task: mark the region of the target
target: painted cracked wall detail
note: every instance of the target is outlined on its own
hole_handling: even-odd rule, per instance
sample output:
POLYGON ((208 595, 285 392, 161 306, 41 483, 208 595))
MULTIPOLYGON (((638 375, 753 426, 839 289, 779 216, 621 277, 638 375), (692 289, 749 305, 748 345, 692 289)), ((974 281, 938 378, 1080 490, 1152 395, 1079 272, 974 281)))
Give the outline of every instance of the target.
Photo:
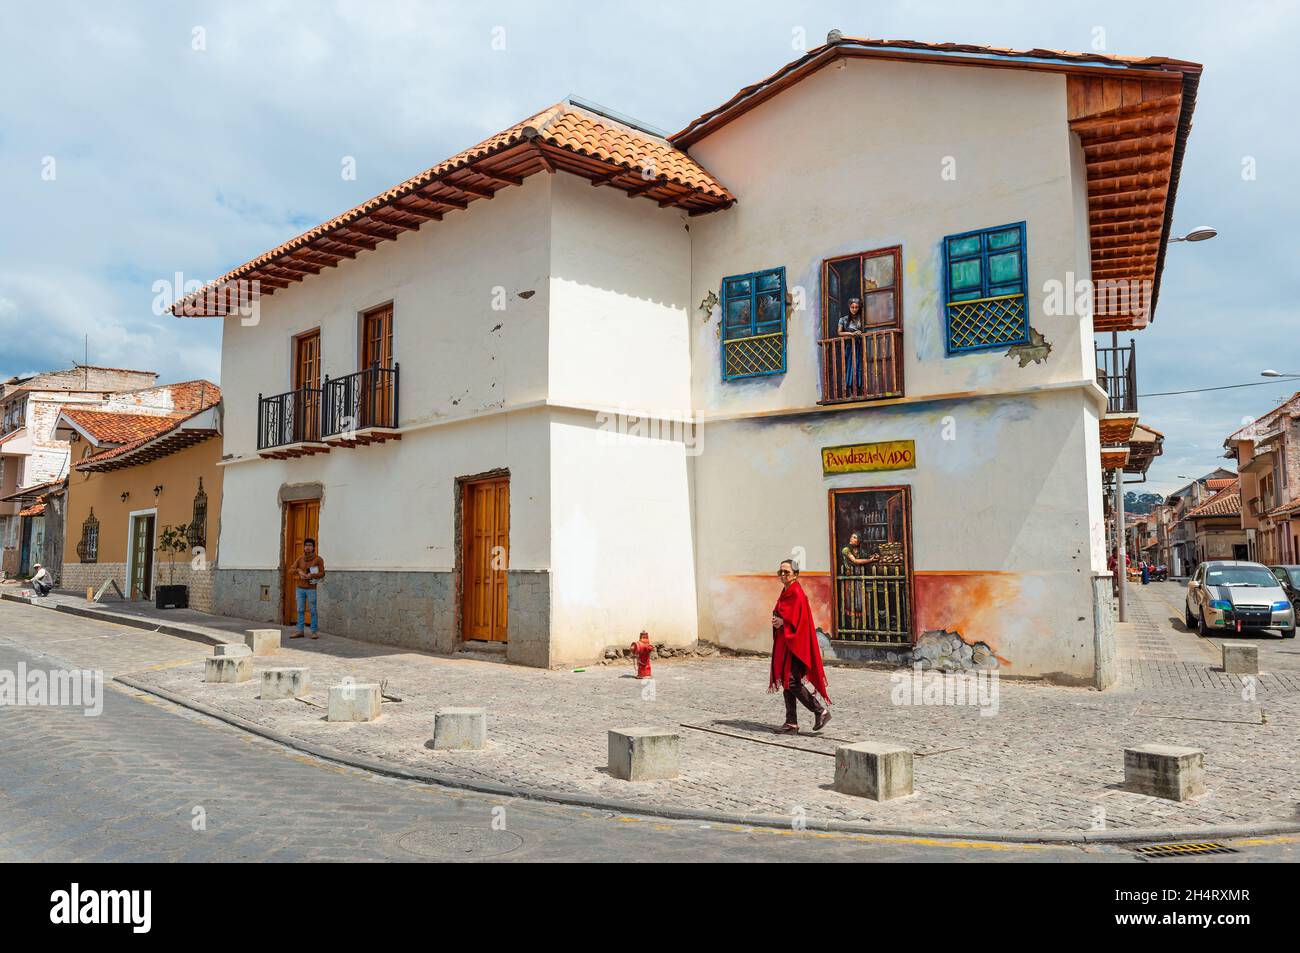
POLYGON ((1045 363, 1053 347, 1038 330, 1029 325, 1029 333, 1030 343, 1012 346, 1008 351, 1008 356, 1019 359, 1019 367, 1026 368, 1031 362, 1038 363, 1045 363))
POLYGON ((921 668, 946 672, 996 669, 1007 661, 998 657, 986 642, 967 643, 959 633, 941 630, 928 630, 922 634, 913 648, 913 663, 921 668))

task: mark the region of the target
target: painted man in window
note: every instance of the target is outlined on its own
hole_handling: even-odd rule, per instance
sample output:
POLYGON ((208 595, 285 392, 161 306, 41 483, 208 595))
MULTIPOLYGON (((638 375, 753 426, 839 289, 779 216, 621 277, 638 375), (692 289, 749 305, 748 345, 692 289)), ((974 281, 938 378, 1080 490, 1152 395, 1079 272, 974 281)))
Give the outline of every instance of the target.
POLYGON ((859 395, 863 392, 862 340, 860 336, 865 329, 861 298, 853 297, 848 301, 848 312, 840 317, 837 326, 837 336, 850 338, 845 345, 845 375, 844 379, 846 394, 852 396, 859 395))

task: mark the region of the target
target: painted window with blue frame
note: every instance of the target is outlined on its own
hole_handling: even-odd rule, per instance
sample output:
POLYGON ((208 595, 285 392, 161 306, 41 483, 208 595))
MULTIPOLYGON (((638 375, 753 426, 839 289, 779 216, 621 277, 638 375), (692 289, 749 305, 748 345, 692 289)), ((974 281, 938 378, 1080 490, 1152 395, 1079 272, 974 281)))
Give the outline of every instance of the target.
POLYGON ((722 380, 729 381, 784 373, 786 369, 786 279, 784 266, 725 278, 722 282, 721 312, 722 316, 721 345, 722 380))
POLYGON ((1026 228, 1023 222, 944 237, 946 348, 948 356, 1030 343, 1027 301, 1026 228))

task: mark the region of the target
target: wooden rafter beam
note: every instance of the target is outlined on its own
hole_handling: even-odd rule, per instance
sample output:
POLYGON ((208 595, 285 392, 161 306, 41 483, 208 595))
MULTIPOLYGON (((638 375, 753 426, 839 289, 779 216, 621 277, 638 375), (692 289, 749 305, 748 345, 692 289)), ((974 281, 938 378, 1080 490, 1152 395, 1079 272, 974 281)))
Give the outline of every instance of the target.
POLYGON ((418 231, 419 225, 413 225, 393 218, 387 214, 388 208, 378 209, 370 213, 369 217, 374 221, 382 225, 405 231, 418 231))
POLYGON ((309 263, 324 267, 336 267, 343 256, 336 252, 330 252, 322 249, 309 246, 302 248, 291 250, 288 254, 292 257, 298 258, 309 263))
POLYGON ((450 185, 464 193, 475 196, 487 199, 492 199, 497 190, 489 187, 469 183, 463 180, 454 182, 444 179, 443 184, 450 185))
MULTIPOLYGON (((390 234, 383 230, 370 225, 363 225, 354 223, 347 226, 350 230, 358 232, 363 235, 387 241, 395 240, 400 233, 400 229, 394 234, 390 234)), ((398 228, 395 224, 376 219, 372 215, 372 219, 381 223, 386 227, 397 229, 398 228)))
POLYGON ((524 176, 518 176, 496 171, 490 171, 482 165, 472 165, 468 167, 470 171, 480 176, 496 181, 511 185, 519 186, 523 184, 524 180, 524 176))
POLYGON ((443 216, 441 212, 427 210, 403 203, 400 201, 394 203, 393 207, 401 212, 426 221, 430 220, 441 221, 443 216))
POLYGON ((377 247, 376 243, 367 241, 364 242, 352 237, 344 238, 336 231, 321 239, 331 243, 341 245, 354 251, 372 251, 377 247))
MULTIPOLYGON (((448 207, 463 210, 468 209, 468 199, 440 194, 435 194, 431 191, 436 187, 456 188, 444 182, 432 185, 420 190, 416 193, 421 199, 448 207)), ((469 193, 461 192, 461 196, 469 193)))

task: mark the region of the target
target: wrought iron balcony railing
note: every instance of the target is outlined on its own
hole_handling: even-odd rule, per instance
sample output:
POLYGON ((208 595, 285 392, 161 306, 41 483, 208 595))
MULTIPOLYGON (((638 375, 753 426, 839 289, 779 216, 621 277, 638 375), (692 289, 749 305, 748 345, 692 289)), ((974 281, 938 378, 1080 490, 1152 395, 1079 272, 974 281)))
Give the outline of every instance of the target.
POLYGON ((326 378, 324 386, 324 436, 331 437, 373 429, 396 429, 398 425, 399 401, 399 365, 395 364, 390 368, 376 365, 346 376, 333 379, 326 378))
POLYGON ((1106 391, 1108 401, 1107 414, 1132 414, 1137 412, 1135 343, 1131 340, 1127 346, 1096 347, 1097 382, 1106 391))
POLYGON ((258 400, 258 449, 262 450, 302 443, 317 443, 321 441, 322 405, 322 391, 318 388, 303 388, 264 398, 260 393, 258 400))
POLYGON ((902 329, 891 328, 848 335, 839 335, 821 340, 821 403, 826 404, 903 396, 902 347, 902 329))

